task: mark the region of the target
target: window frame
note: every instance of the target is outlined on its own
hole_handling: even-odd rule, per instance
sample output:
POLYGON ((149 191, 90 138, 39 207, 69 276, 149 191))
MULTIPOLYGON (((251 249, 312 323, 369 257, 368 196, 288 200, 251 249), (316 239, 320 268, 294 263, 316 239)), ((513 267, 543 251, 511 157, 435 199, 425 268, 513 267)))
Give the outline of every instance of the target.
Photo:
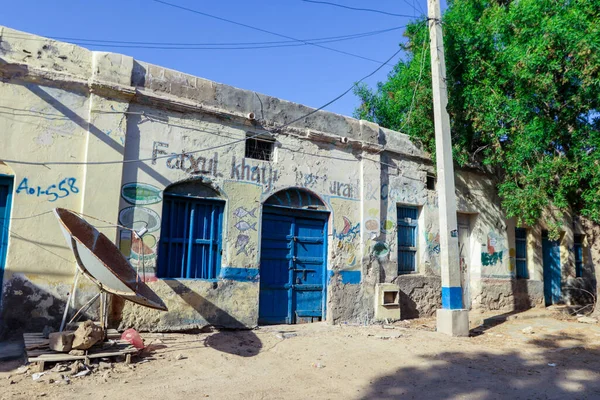
POLYGON ((250 132, 248 132, 244 143, 245 147, 244 158, 267 162, 273 162, 275 157, 275 145, 276 141, 273 137, 262 134, 253 134, 250 132), (249 144, 252 143, 258 144, 258 142, 269 143, 269 152, 267 158, 261 158, 253 156, 253 152, 255 153, 261 150, 255 145, 255 149, 249 149, 249 144))
POLYGON ((418 249, 418 226, 419 210, 417 206, 397 205, 397 264, 398 275, 418 273, 417 261, 418 249), (412 232, 412 242, 414 246, 401 246, 400 236, 402 227, 414 228, 412 232), (400 264, 403 259, 400 254, 406 254, 408 253, 412 253, 412 267, 409 269, 400 264), (405 214, 411 214, 409 216, 405 214))
POLYGON ((515 227, 515 275, 517 279, 529 279, 528 263, 527 256, 527 229, 523 228, 515 227), (519 247, 518 245, 521 241, 524 251, 524 253, 520 255, 519 252, 519 247), (520 262, 523 265, 520 269, 520 262))
POLYGON ((173 193, 163 192, 163 211, 159 241, 159 248, 157 260, 156 276, 161 279, 183 279, 213 281, 217 281, 220 275, 223 241, 223 236, 222 232, 225 207, 225 201, 219 199, 198 197, 173 193), (210 219, 209 238, 200 238, 192 235, 195 218, 200 218, 195 215, 198 205, 212 207, 211 211, 204 214, 210 219), (184 207, 182 206, 174 206, 174 201, 185 202, 184 218, 185 224, 183 235, 171 236, 173 225, 172 214, 174 207, 184 207), (173 244, 183 244, 183 249, 180 258, 176 254, 175 266, 170 264, 171 256, 168 252, 165 261, 165 246, 168 246, 168 251, 172 251, 173 244), (207 261, 203 256, 196 259, 189 245, 208 245, 207 261), (180 273, 174 273, 177 269, 177 264, 180 264, 180 273), (165 211, 166 207, 171 207, 167 215, 165 211), (207 263, 206 268, 202 266, 207 263))

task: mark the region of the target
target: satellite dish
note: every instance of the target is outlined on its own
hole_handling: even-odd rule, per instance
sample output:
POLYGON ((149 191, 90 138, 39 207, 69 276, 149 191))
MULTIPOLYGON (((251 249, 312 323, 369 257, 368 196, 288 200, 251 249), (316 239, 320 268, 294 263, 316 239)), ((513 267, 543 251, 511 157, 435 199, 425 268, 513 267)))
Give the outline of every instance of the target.
POLYGON ((60 223, 61 228, 68 245, 74 253, 79 269, 103 290, 116 295, 140 305, 160 310, 167 311, 167 307, 159 296, 143 282, 141 278, 112 241, 83 219, 71 211, 57 207, 54 211, 60 223))

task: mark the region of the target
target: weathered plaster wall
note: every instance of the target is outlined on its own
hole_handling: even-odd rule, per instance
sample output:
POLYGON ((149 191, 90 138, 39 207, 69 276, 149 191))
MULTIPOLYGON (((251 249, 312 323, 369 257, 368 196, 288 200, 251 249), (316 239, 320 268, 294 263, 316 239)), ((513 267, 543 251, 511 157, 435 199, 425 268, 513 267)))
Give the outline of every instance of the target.
MULTIPOLYGON (((117 101, 90 94, 87 78, 113 80, 120 75, 114 71, 104 73, 108 63, 105 58, 115 58, 107 53, 93 53, 80 47, 31 36, 0 26, 0 131, 3 139, 2 156, 5 160, 19 160, 39 162, 61 161, 68 162, 119 160, 122 154, 122 138, 124 132, 111 138, 107 127, 114 129, 120 125, 109 117, 92 114, 99 110, 118 108, 117 101)), ((9 243, 0 304, 4 324, 10 329, 40 329, 47 324, 57 326, 70 288, 75 270, 72 254, 67 248, 55 218, 49 211, 58 206, 90 213, 104 219, 115 220, 119 185, 111 184, 115 175, 119 181, 120 168, 74 165, 29 165, 6 161, 5 173, 14 177, 9 243)), ((86 280, 81 279, 78 284, 76 305, 85 303, 97 290, 86 280)), ((114 237, 116 231, 108 229, 106 233, 114 237)))

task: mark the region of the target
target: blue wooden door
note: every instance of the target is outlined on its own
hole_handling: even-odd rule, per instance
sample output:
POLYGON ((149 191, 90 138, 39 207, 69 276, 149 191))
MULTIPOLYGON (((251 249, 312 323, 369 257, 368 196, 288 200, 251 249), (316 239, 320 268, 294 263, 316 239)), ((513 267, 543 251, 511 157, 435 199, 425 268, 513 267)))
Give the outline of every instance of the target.
POLYGON ((287 215, 265 212, 263 216, 261 250, 260 275, 259 322, 267 324, 290 323, 319 320, 323 318, 324 299, 325 241, 325 220, 308 218, 297 215, 287 215))
POLYGON ((561 274, 560 251, 560 245, 559 241, 552 241, 548 239, 547 233, 543 233, 542 239, 543 257, 544 296, 546 305, 550 305, 558 303, 561 298, 561 274))
POLYGON ((12 177, 0 177, 0 298, 1 300, 2 283, 6 260, 9 232, 10 212, 12 192, 12 177))

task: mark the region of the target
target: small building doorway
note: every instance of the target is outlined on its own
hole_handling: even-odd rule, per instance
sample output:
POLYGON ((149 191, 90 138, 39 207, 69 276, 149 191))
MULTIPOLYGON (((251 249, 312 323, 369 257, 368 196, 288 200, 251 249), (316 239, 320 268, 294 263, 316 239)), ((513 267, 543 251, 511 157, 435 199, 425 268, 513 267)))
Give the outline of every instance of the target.
POLYGON ((320 321, 325 317, 327 237, 327 220, 329 215, 320 199, 306 191, 298 189, 291 189, 274 194, 268 199, 263 208, 261 238, 259 313, 259 323, 265 324, 296 323, 320 321))
POLYGON ((560 242, 551 240, 548 237, 548 232, 543 230, 542 235, 543 267, 544 290, 545 304, 547 306, 559 303, 561 299, 561 273, 560 250, 560 242))
POLYGON ((461 277, 461 283, 463 296, 463 308, 467 309, 471 308, 470 287, 470 226, 469 215, 460 213, 457 215, 458 227, 459 261, 461 277))

